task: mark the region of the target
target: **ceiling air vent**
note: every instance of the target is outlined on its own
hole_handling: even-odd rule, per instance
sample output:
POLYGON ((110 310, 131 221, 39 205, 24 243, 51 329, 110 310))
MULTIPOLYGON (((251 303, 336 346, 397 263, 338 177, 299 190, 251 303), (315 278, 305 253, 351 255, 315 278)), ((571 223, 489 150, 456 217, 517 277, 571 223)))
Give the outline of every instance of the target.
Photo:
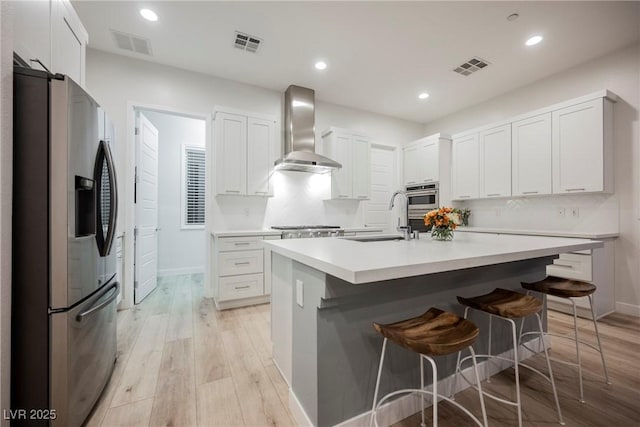
POLYGON ((482 69, 490 64, 486 61, 477 57, 471 59, 455 68, 453 71, 460 74, 464 76, 468 76, 473 73, 482 69))
POLYGON ((114 40, 118 48, 132 52, 147 55, 152 55, 150 40, 132 34, 111 30, 114 37, 114 40))
POLYGON ((261 45, 262 40, 256 37, 242 32, 236 31, 235 33, 234 46, 239 49, 248 51, 249 52, 256 53, 261 45))

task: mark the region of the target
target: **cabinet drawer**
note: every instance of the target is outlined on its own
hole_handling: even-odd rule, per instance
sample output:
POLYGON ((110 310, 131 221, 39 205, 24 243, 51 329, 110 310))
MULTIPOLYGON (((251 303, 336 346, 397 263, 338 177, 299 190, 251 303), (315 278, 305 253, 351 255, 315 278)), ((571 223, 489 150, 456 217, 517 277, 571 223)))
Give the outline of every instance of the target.
POLYGON ((224 276, 257 273, 263 273, 263 250, 254 250, 252 251, 230 252, 218 254, 218 276, 224 276))
POLYGON ((218 239, 219 247, 219 252, 245 250, 258 249, 262 249, 262 236, 248 236, 246 237, 222 237, 218 239))
POLYGON ((547 274, 554 276, 577 280, 590 281, 592 280, 592 260, 591 255, 572 253, 568 253, 564 254, 560 254, 560 257, 554 261, 552 265, 547 266, 547 274))
POLYGON ((249 274, 239 276, 223 277, 219 279, 219 287, 218 300, 228 300, 260 296, 263 292, 264 274, 249 274))

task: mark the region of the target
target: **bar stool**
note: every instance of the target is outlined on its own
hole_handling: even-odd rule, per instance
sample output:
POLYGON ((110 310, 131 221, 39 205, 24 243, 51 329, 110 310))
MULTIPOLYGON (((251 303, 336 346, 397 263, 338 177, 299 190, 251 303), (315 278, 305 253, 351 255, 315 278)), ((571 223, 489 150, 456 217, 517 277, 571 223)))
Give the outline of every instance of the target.
MULTIPOLYGON (((546 345, 541 338, 541 342, 546 358, 549 376, 535 368, 520 362, 518 355, 518 338, 516 334, 516 323, 514 319, 523 319, 528 316, 535 315, 538 321, 539 337, 543 335, 542 322, 539 313, 543 307, 542 301, 532 296, 505 289, 498 288, 487 294, 469 298, 457 296, 458 301, 465 306, 464 318, 467 320, 469 308, 489 314, 488 349, 488 354, 477 354, 476 357, 489 359, 494 358, 507 361, 514 362, 516 390, 516 400, 507 400, 485 391, 483 392, 486 396, 503 403, 517 407, 518 425, 522 427, 522 408, 520 392, 519 365, 539 374, 550 382, 552 387, 558 414, 559 422, 561 426, 565 424, 563 420, 552 370, 546 345), (493 316, 506 321, 511 324, 514 356, 512 360, 508 358, 491 354, 491 333, 493 316)), ((457 385, 458 375, 461 375, 464 380, 470 383, 461 372, 461 366, 469 357, 462 359, 459 351, 455 375, 454 386, 457 385)))
POLYGON ((475 324, 452 313, 435 308, 431 308, 420 316, 389 324, 382 324, 374 323, 374 327, 384 338, 375 388, 370 425, 378 426, 377 419, 377 412, 380 406, 390 398, 400 394, 417 392, 421 394, 421 426, 425 427, 424 400, 424 394, 433 396, 433 426, 438 427, 438 399, 441 398, 450 402, 462 410, 480 426, 487 426, 487 418, 475 356, 472 346, 479 334, 479 330, 475 324), (439 396, 437 389, 438 378, 436 365, 432 356, 441 356, 459 352, 466 348, 469 349, 473 361, 483 418, 483 423, 467 409, 457 402, 444 396, 439 396), (420 372, 421 378, 420 389, 403 389, 388 394, 377 402, 380 382, 386 348, 387 340, 391 340, 398 345, 418 354, 420 361, 420 372), (424 358, 431 363, 433 391, 424 390, 424 358))
MULTIPOLYGON (((574 337, 548 333, 546 335, 567 339, 574 341, 576 346, 576 363, 552 358, 551 360, 578 368, 579 385, 580 393, 580 402, 585 403, 584 398, 580 346, 582 344, 594 349, 600 353, 606 383, 610 384, 608 373, 603 352, 593 305, 593 295, 598 288, 591 283, 581 281, 549 276, 542 281, 531 283, 521 283, 522 287, 527 290, 527 295, 532 291, 563 298, 570 300, 573 308, 574 330, 574 337), (588 297, 590 306, 595 333, 597 341, 597 346, 580 340, 577 323, 577 312, 575 299, 588 297)), ((523 324, 521 324, 520 333, 520 338, 531 333, 522 333, 523 324)))

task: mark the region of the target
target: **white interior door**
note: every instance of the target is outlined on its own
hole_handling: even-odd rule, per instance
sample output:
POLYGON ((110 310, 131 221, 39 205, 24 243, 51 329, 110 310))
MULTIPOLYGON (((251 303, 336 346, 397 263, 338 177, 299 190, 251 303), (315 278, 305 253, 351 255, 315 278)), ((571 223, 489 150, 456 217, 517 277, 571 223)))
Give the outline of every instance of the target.
POLYGON ((365 214, 365 225, 372 227, 378 227, 383 228, 384 232, 391 232, 393 225, 393 212, 388 209, 389 201, 396 187, 395 156, 395 148, 376 145, 372 145, 370 151, 371 165, 370 188, 370 200, 367 202, 365 214))
POLYGON ((137 122, 136 153, 136 185, 135 208, 136 223, 135 252, 135 284, 134 297, 135 305, 139 303, 157 287, 157 247, 158 215, 158 131, 142 113, 138 113, 137 122))

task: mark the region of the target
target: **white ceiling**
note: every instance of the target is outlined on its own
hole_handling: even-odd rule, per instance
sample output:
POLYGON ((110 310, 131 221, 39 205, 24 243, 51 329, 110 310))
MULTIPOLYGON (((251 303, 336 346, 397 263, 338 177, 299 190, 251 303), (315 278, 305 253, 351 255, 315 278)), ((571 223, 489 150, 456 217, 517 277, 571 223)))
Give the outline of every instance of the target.
POLYGON ((74 1, 74 6, 89 33, 89 47, 231 79, 283 92, 290 83, 316 89, 316 99, 424 123, 485 100, 630 44, 640 39, 640 2, 253 2, 116 1, 74 1), (109 29, 131 33, 151 40, 153 56, 129 53, 116 47, 109 29), (264 39, 257 55, 232 47, 235 29, 264 39), (466 78, 451 70, 474 56, 488 60, 490 66, 466 78), (143 6, 153 9, 159 16, 158 22, 146 22, 138 13, 143 6), (523 42, 534 33, 544 35, 544 42, 528 49, 523 42), (330 66, 323 72, 316 71, 312 65, 319 59, 325 59, 330 66), (417 96, 422 90, 431 93, 427 101, 418 100, 417 96), (506 17, 515 11, 521 15, 516 21, 507 21, 506 17))

